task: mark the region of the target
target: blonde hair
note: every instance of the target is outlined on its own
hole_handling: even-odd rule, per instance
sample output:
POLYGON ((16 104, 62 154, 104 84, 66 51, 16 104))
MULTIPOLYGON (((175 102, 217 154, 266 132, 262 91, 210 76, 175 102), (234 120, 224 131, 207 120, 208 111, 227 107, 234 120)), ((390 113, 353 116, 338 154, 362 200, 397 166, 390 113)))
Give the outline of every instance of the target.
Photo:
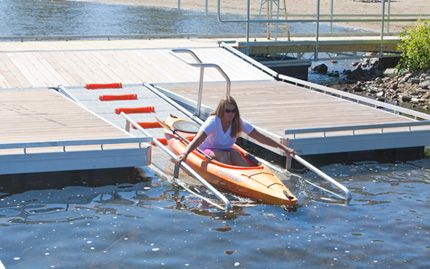
POLYGON ((240 116, 239 109, 235 100, 232 96, 227 96, 223 98, 222 98, 219 103, 215 111, 211 113, 211 115, 215 115, 221 119, 222 119, 226 105, 227 104, 234 106, 235 110, 236 110, 235 115, 235 116, 232 121, 231 130, 231 137, 235 138, 239 136, 239 134, 242 130, 241 121, 240 116))

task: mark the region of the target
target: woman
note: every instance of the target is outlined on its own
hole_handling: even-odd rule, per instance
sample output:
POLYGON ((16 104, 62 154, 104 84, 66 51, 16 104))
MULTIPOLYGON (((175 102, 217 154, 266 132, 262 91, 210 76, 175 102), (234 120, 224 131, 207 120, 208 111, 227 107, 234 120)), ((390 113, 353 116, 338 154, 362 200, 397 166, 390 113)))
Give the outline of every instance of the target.
POLYGON ((261 143, 283 150, 287 154, 291 155, 295 153, 293 149, 287 147, 273 140, 260 132, 249 123, 241 119, 237 104, 233 97, 228 96, 220 100, 220 101, 215 111, 208 118, 183 153, 178 156, 177 161, 180 162, 186 159, 189 153, 198 147, 209 156, 223 163, 239 166, 248 166, 247 162, 240 153, 232 148, 232 147, 240 133, 243 132, 261 143))

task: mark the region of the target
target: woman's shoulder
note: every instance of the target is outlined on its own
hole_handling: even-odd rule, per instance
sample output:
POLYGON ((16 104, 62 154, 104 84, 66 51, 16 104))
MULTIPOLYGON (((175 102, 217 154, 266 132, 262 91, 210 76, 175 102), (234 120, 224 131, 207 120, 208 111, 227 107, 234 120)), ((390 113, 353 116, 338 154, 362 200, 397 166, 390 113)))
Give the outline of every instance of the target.
POLYGON ((212 122, 210 123, 218 121, 220 119, 215 115, 210 115, 206 120, 205 122, 212 122))

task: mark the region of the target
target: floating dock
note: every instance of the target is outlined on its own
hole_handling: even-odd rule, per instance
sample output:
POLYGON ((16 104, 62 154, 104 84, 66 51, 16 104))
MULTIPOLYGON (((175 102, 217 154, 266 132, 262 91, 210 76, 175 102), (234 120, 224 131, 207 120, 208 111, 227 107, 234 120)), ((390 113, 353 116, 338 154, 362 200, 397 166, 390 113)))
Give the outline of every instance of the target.
MULTIPOLYGON (((15 146, 26 152, 19 143, 37 143, 24 148, 32 148, 36 145, 52 145, 60 148, 63 157, 70 153, 62 148, 77 144, 81 147, 100 139, 129 141, 140 145, 135 153, 148 157, 136 162, 125 159, 111 159, 111 164, 92 166, 96 168, 119 165, 126 162, 130 166, 146 165, 150 162, 148 146, 142 146, 147 139, 140 137, 132 129, 130 133, 125 131, 125 119, 113 112, 115 108, 130 106, 155 106, 159 119, 178 111, 176 104, 195 112, 199 88, 200 68, 193 66, 196 60, 188 55, 173 53, 172 48, 190 48, 203 63, 209 63, 222 69, 231 82, 231 95, 237 99, 243 116, 264 132, 294 148, 303 155, 309 155, 400 148, 422 148, 430 143, 430 132, 429 115, 391 105, 277 74, 227 45, 219 45, 212 40, 137 40, 91 41, 7 42, 0 43, 0 63, 4 69, 0 76, 0 93, 17 96, 8 98, 18 107, 28 104, 31 109, 40 108, 43 114, 41 122, 33 120, 37 113, 27 113, 28 118, 21 118, 14 124, 6 120, 7 128, 3 128, 2 151, 10 151, 15 146), (138 100, 131 101, 99 102, 100 95, 115 94, 119 91, 123 94, 138 94, 138 100), (83 88, 87 83, 107 83, 122 82, 124 86, 121 90, 115 89, 105 89, 101 91, 89 91, 83 88), (29 103, 24 103, 24 93, 33 94, 29 103), (69 114, 70 106, 83 112, 69 114), (85 123, 84 117, 91 117, 96 123, 85 123), (161 92, 170 98, 162 98, 155 92, 161 92), (71 120, 76 126, 67 125, 71 120), (48 88, 56 88, 60 93, 48 88), (110 130, 117 135, 109 134, 110 130)), ((225 77, 213 68, 205 68, 202 101, 207 113, 226 92, 225 77)), ((1 173, 22 173, 36 171, 48 171, 57 165, 53 163, 44 167, 28 169, 17 164, 14 171, 5 165, 1 169, 1 173)), ((1 116, 6 119, 11 118, 11 104, 7 104, 2 97, 1 116)), ((153 121, 155 114, 133 115, 135 121, 153 121)), ((83 151, 76 157, 76 162, 83 164, 82 158, 89 155, 83 151)), ((57 166, 57 169, 87 169, 71 165, 67 167, 57 166)), ((153 129, 153 137, 160 137, 161 130, 153 129)), ((105 149, 105 141, 95 146, 105 149)), ((88 169, 93 165, 87 162, 88 169)), ((276 149, 267 149, 277 153, 276 149)))
POLYGON ((53 89, 15 89, 11 90, 5 89, 0 90, 0 114, 2 118, 0 125, 0 174, 4 175, 8 174, 97 169, 130 167, 148 165, 151 161, 151 150, 148 138, 134 137, 122 130, 113 126, 104 120, 53 89))

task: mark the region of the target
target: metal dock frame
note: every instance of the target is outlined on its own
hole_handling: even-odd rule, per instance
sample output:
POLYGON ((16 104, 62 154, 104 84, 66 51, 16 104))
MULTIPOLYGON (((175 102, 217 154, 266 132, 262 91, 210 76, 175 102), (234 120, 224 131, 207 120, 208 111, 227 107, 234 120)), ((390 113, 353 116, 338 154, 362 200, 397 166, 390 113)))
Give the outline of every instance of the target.
MULTIPOLYGON (((187 164, 184 162, 180 162, 182 163, 176 164, 182 167, 182 168, 196 179, 206 187, 220 199, 224 203, 224 207, 215 203, 209 199, 199 195, 199 197, 203 199, 209 203, 221 209, 228 211, 231 207, 230 201, 221 193, 214 187, 204 179, 187 164)), ((151 138, 153 143, 154 143, 167 154, 175 160, 177 156, 170 150, 160 142, 152 137, 151 137, 149 133, 144 129, 136 122, 123 112, 121 112, 120 116, 122 116, 126 119, 126 123, 125 130, 129 132, 131 129, 131 125, 133 126, 143 134, 149 138, 151 138)))

